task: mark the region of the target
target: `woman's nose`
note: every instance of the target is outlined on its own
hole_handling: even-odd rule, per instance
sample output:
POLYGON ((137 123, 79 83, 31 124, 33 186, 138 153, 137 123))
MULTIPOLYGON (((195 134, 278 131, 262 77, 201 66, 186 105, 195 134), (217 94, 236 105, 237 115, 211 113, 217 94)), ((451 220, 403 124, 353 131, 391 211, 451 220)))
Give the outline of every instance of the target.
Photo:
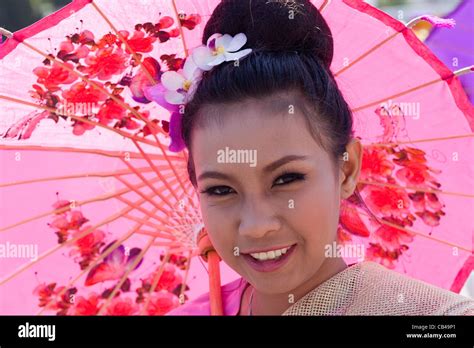
POLYGON ((246 201, 244 206, 241 212, 239 228, 239 233, 243 236, 251 238, 259 238, 270 232, 279 230, 281 226, 280 218, 278 218, 276 208, 266 199, 258 199, 254 198, 246 201))

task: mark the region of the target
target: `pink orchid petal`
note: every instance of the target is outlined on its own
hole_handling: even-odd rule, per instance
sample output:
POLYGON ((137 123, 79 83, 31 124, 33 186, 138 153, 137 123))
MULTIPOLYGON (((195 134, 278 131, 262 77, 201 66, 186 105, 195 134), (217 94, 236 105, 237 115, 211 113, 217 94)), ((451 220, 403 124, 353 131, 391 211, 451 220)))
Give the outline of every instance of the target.
POLYGON ((171 112, 176 112, 180 109, 178 105, 168 103, 165 98, 165 93, 166 95, 167 89, 161 84, 157 84, 152 86, 144 88, 143 93, 144 91, 144 94, 147 99, 155 102, 162 107, 171 112))
POLYGON ((193 50, 192 57, 195 63, 199 68, 203 70, 208 71, 212 69, 213 68, 207 64, 215 59, 208 47, 204 46, 200 46, 193 50))
POLYGON ((234 52, 238 50, 243 47, 246 43, 247 42, 247 38, 245 34, 244 33, 240 33, 235 36, 234 37, 228 46, 226 46, 226 51, 229 52, 234 52))
POLYGON ((225 61, 225 56, 223 54, 219 54, 214 60, 208 63, 208 66, 215 66, 220 64, 225 61))
POLYGON ((200 80, 199 78, 196 78, 191 85, 187 93, 184 102, 185 100, 185 103, 189 102, 192 99, 195 92, 196 91, 199 84, 200 80))
POLYGON ((182 151, 185 147, 185 145, 184 141, 181 136, 181 121, 182 115, 178 112, 176 112, 171 115, 170 120, 169 128, 170 132, 169 132, 171 140, 171 143, 169 147, 169 150, 173 152, 178 152, 182 151))
POLYGON ((223 35, 219 33, 216 33, 214 34, 208 38, 207 43, 206 42, 207 47, 210 47, 211 41, 215 40, 223 35))
POLYGON ((185 78, 180 74, 174 71, 166 71, 161 77, 161 82, 165 88, 166 88, 171 91, 175 91, 183 87, 184 81, 185 83, 185 78))
POLYGON ((224 55, 225 57, 225 61, 233 61, 238 60, 246 56, 252 52, 252 49, 246 49, 241 51, 233 53, 226 52, 224 55))
POLYGON ((192 80, 192 79, 194 76, 198 67, 194 61, 192 56, 189 56, 186 60, 185 65, 184 63, 183 71, 184 75, 187 80, 192 80))
POLYGON ((233 39, 229 34, 226 34, 216 39, 216 47, 218 47, 223 46, 226 51, 228 50, 228 45, 229 47, 233 39))
POLYGON ((168 103, 176 105, 182 104, 184 101, 184 95, 178 92, 174 91, 168 91, 165 95, 165 99, 168 103))

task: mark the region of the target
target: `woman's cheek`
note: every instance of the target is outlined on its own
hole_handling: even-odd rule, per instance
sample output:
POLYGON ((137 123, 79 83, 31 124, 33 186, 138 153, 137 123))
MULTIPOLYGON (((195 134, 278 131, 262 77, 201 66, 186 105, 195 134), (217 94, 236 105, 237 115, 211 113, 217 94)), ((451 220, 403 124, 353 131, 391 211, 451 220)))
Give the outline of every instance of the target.
POLYGON ((223 211, 223 209, 215 204, 208 205, 204 203, 201 207, 201 211, 203 215, 203 221, 209 235, 212 244, 221 258, 227 263, 235 261, 234 258, 233 250, 235 242, 235 236, 231 226, 232 222, 228 212, 223 211))
POLYGON ((321 188, 314 184, 313 189, 307 190, 301 198, 292 220, 292 224, 303 240, 307 249, 313 251, 314 255, 323 254, 325 246, 335 240, 338 221, 338 202, 336 190, 330 190, 328 186, 321 188))

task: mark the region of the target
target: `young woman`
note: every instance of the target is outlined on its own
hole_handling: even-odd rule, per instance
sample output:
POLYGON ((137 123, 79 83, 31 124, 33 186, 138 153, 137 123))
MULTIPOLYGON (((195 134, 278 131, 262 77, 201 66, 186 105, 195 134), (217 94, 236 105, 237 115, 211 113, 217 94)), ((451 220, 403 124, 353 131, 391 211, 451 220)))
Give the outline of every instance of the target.
MULTIPOLYGON (((243 277, 222 287, 225 315, 279 315, 283 314, 330 315, 349 315, 474 314, 474 302, 469 299, 404 276, 369 261, 349 266, 340 257, 325 257, 325 248, 336 240, 340 203, 355 193, 360 171, 362 151, 361 144, 354 136, 351 111, 340 91, 329 68, 333 57, 333 43, 330 30, 322 16, 310 1, 224 0, 216 8, 207 24, 202 39, 205 44, 214 33, 234 35, 244 33, 247 39, 245 47, 253 51, 237 63, 225 62, 207 70, 186 106, 181 125, 181 135, 189 151, 188 169, 191 182, 198 190, 203 219, 213 245, 221 259, 243 277), (223 160, 217 155, 223 151, 245 154, 238 160, 223 160)), ((174 315, 208 315, 210 311, 208 293, 168 313, 174 315)))

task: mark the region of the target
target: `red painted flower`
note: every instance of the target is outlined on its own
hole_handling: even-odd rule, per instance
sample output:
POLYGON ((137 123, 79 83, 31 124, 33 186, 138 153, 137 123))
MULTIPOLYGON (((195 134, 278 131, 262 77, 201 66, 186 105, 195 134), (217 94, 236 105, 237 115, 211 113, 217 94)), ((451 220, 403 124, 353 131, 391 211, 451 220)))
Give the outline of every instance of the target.
POLYGON ((169 16, 165 16, 161 18, 160 18, 159 22, 155 25, 156 29, 159 30, 166 29, 172 26, 174 22, 173 18, 169 16))
MULTIPOLYGON (((156 291, 161 290, 173 291, 176 287, 182 283, 182 277, 177 271, 175 266, 167 262, 164 267, 163 272, 156 287, 156 291)), ((145 280, 144 279, 144 284, 152 285, 158 271, 158 269, 153 273, 145 280)))
POLYGON ((425 210, 426 211, 418 212, 414 213, 421 218, 426 225, 433 227, 438 226, 440 223, 441 216, 443 216, 446 214, 442 211, 433 212, 425 210))
POLYGON ((85 30, 80 33, 73 34, 72 36, 68 36, 68 38, 72 43, 84 45, 93 44, 94 42, 94 35, 91 31, 87 30, 85 30))
POLYGON ((389 251, 384 249, 379 245, 372 242, 366 250, 365 259, 373 261, 378 263, 390 269, 394 269, 396 265, 397 260, 406 249, 406 247, 402 247, 398 250, 393 251, 389 251))
POLYGON ((340 218, 340 223, 343 228, 348 232, 352 234, 364 237, 369 237, 370 233, 365 224, 362 220, 359 214, 355 205, 351 204, 346 201, 341 201, 340 218))
POLYGON ((74 120, 73 130, 73 134, 77 136, 80 136, 84 134, 87 130, 91 130, 95 128, 95 125, 86 122, 82 122, 78 120, 74 120))
POLYGON ((396 173, 396 177, 403 182, 410 186, 421 187, 425 187, 426 182, 433 180, 433 179, 429 172, 429 168, 426 165, 419 163, 410 162, 405 164, 403 168, 399 169, 396 173))
POLYGON ((393 163, 388 159, 388 155, 386 150, 380 148, 372 147, 366 147, 363 151, 362 163, 361 174, 361 180, 375 179, 376 180, 383 180, 390 176, 394 167, 393 163))
POLYGON ((58 292, 56 288, 56 283, 46 284, 47 283, 43 283, 39 285, 33 290, 33 294, 39 297, 39 307, 46 307, 46 309, 54 310, 58 309, 57 302, 52 299, 52 298, 56 296, 58 292))
POLYGON ((101 124, 108 125, 113 119, 122 120, 126 113, 126 109, 122 106, 113 100, 109 98, 101 107, 97 115, 98 120, 101 124))
POLYGON ((69 220, 68 220, 66 215, 61 215, 53 220, 49 225, 50 227, 61 230, 62 229, 68 229, 69 227, 69 220))
POLYGON ((168 33, 170 38, 178 37, 180 34, 180 32, 178 28, 175 28, 171 30, 168 33))
POLYGON ((393 251, 400 249, 401 246, 412 242, 414 236, 413 234, 400 229, 385 225, 381 225, 372 235, 375 241, 382 247, 386 250, 393 251))
MULTIPOLYGON (((123 37, 127 39, 127 43, 131 50, 132 50, 136 53, 147 53, 153 51, 153 44, 156 40, 156 38, 151 36, 146 37, 144 32, 136 30, 133 35, 130 39, 128 39, 129 35, 128 31, 123 31, 119 32, 123 35, 123 37)), ((127 53, 131 54, 131 53, 128 47, 126 49, 127 53)))
MULTIPOLYGON (((44 85, 45 88, 52 92, 57 91, 61 89, 60 85, 65 85, 70 84, 77 80, 78 76, 64 68, 57 63, 53 63, 52 67, 39 67, 34 69, 33 72, 38 78, 37 81, 40 84, 44 85)), ((63 63, 71 69, 75 68, 69 63, 63 63)))
MULTIPOLYGON (((80 211, 74 210, 75 211, 66 212, 56 216, 52 222, 48 224, 51 228, 58 230, 56 232, 59 238, 58 242, 61 243, 65 242, 68 238, 70 230, 77 230, 85 223, 89 220, 84 217, 80 211)), ((67 205, 71 204, 67 201, 60 201, 55 204, 55 206, 59 206, 67 204, 67 205)))
POLYGON ((344 228, 340 227, 338 227, 337 232, 337 239, 338 243, 343 244, 347 243, 352 241, 352 237, 344 228))
POLYGON ((89 220, 84 217, 81 211, 77 210, 74 210, 70 212, 70 223, 69 228, 72 229, 78 229, 85 223, 89 220))
POLYGON ((146 311, 147 315, 163 315, 175 308, 179 307, 179 301, 177 296, 167 291, 161 290, 161 291, 154 293, 150 295, 150 300, 146 311))
POLYGON ((129 87, 132 93, 132 98, 136 101, 142 103, 149 103, 150 101, 145 96, 144 90, 148 87, 152 86, 156 81, 159 81, 160 77, 160 72, 161 68, 158 62, 154 58, 148 57, 144 59, 140 68, 136 75, 132 77, 129 87))
POLYGON ((368 186, 364 189, 366 196, 364 200, 367 205, 375 215, 380 214, 384 216, 405 217, 403 216, 409 212, 410 201, 406 192, 400 189, 388 187, 368 186))
MULTIPOLYGON (((97 253, 102 245, 105 238, 105 233, 100 230, 94 230, 94 231, 75 241, 75 245, 82 256, 84 256, 92 254, 97 253)), ((85 226, 83 229, 77 232, 77 235, 79 235, 92 226, 85 226)))
POLYGON ((395 160, 393 161, 401 166, 405 166, 411 163, 420 163, 425 164, 427 161, 425 156, 425 152, 422 150, 408 147, 404 147, 404 148, 396 150, 394 150, 394 154, 396 158, 395 160))
POLYGON ((65 291, 63 290, 67 289, 63 286, 57 287, 55 283, 45 284, 47 283, 43 283, 34 288, 33 294, 39 297, 39 307, 43 307, 49 310, 59 310, 58 314, 66 315, 68 309, 71 305, 71 301, 72 295, 77 292, 77 288, 70 288, 65 291))
POLYGON ((198 14, 190 14, 183 17, 182 19, 180 15, 180 21, 182 26, 190 30, 192 30, 196 27, 195 26, 201 22, 201 16, 198 14))
MULTIPOLYGON (((59 209, 64 208, 69 206, 70 208, 71 204, 71 201, 65 200, 59 200, 52 205, 54 209, 59 209)), ((55 213, 58 214, 63 214, 61 213, 55 213)))
POLYGON ((101 297, 95 293, 91 293, 87 298, 80 296, 74 300, 75 302, 70 314, 73 315, 83 316, 90 315, 97 315, 100 309, 99 301, 101 297))
POLYGON ((138 311, 138 305, 132 301, 133 300, 129 298, 125 298, 115 297, 110 303, 108 307, 107 308, 107 313, 108 315, 117 316, 127 316, 136 314, 138 311))
POLYGON ((116 35, 112 34, 113 33, 109 33, 105 35, 98 41, 97 46, 99 48, 103 48, 107 46, 113 46, 119 40, 116 35))
MULTIPOLYGON (((87 268, 93 260, 95 260, 100 251, 100 249, 105 243, 105 233, 99 230, 95 230, 89 233, 75 241, 74 245, 74 249, 70 251, 70 256, 80 255, 75 261, 80 265, 81 270, 87 268)), ((77 231, 72 237, 77 237, 84 233, 87 230, 91 228, 91 226, 86 226, 82 229, 77 231)))
POLYGON ((125 128, 126 128, 130 130, 134 130, 140 128, 140 125, 136 122, 130 118, 129 117, 125 119, 125 128))
POLYGON ((77 49, 74 44, 70 41, 65 41, 60 44, 60 51, 58 52, 57 57, 65 62, 68 61, 73 61, 77 63, 80 59, 85 58, 89 55, 90 51, 88 47, 84 45, 80 45, 77 49))
POLYGON ((86 66, 78 67, 78 70, 83 73, 88 74, 90 79, 96 77, 101 80, 110 80, 113 75, 122 74, 126 68, 126 63, 128 56, 120 49, 115 49, 115 47, 105 47, 98 50, 95 56, 88 56, 85 60, 86 66))
POLYGON ((423 211, 429 209, 437 211, 441 210, 443 206, 439 200, 436 194, 432 193, 416 192, 411 194, 410 192, 409 197, 413 203, 414 207, 417 211, 423 211))
POLYGON ((84 82, 80 82, 75 84, 68 90, 63 91, 62 95, 68 103, 88 103, 91 105, 97 104, 98 102, 103 101, 107 99, 107 95, 98 89, 94 87, 90 86, 84 82))
MULTIPOLYGON (((130 249, 127 256, 125 252, 125 247, 121 245, 104 258, 104 261, 92 268, 87 276, 85 283, 86 286, 91 286, 100 282, 119 279, 134 262, 142 249, 136 248, 130 249)), ((114 243, 110 243, 103 251, 104 252, 114 243)), ((138 268, 143 260, 141 260, 135 267, 134 269, 138 268)))

